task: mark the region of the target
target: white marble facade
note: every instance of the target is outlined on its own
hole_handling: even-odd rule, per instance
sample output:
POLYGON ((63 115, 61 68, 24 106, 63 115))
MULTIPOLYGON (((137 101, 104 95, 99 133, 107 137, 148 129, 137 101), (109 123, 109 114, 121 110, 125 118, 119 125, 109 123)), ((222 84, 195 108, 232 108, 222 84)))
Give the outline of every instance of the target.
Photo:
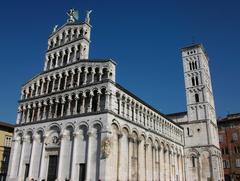
POLYGON ((48 39, 48 45, 43 72, 27 82, 22 86, 18 110, 17 122, 15 130, 7 180, 14 181, 36 180, 41 181, 117 181, 180 181, 191 180, 196 175, 186 175, 186 153, 184 128, 164 115, 116 83, 116 63, 112 60, 88 59, 91 27, 89 13, 85 21, 81 23, 77 21, 72 17, 62 27, 55 29, 48 39))

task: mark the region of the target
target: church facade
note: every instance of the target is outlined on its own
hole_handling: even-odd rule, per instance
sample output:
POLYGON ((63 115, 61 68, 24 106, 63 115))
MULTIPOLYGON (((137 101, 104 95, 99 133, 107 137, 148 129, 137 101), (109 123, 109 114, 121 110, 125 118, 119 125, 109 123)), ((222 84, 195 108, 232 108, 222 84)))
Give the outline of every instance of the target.
POLYGON ((55 27, 48 40, 48 46, 45 58, 44 70, 22 86, 17 119, 13 142, 7 179, 9 181, 37 180, 42 181, 100 181, 153 181, 162 180, 166 181, 223 180, 223 173, 221 155, 219 148, 214 105, 211 86, 211 82, 206 54, 201 45, 195 45, 182 49, 188 109, 187 113, 182 113, 167 115, 163 114, 124 88, 116 82, 116 63, 110 59, 89 59, 89 50, 91 27, 89 10, 84 21, 79 23, 76 10, 72 9, 68 12, 69 19, 61 28, 55 27), (195 75, 200 77, 195 82, 194 86, 190 86, 191 80, 195 75))

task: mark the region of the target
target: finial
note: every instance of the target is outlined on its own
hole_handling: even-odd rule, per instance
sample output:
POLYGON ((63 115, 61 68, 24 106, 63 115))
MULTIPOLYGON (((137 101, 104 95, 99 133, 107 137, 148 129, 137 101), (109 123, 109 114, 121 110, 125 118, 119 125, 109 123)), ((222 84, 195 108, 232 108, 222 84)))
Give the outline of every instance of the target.
POLYGON ((73 8, 71 8, 67 14, 69 17, 68 21, 69 23, 73 23, 77 21, 79 17, 78 11, 73 8))
POLYGON ((58 25, 55 25, 53 29, 53 33, 57 31, 58 25))
POLYGON ((86 23, 90 24, 90 15, 92 12, 92 10, 88 10, 90 11, 87 11, 85 21, 86 23))

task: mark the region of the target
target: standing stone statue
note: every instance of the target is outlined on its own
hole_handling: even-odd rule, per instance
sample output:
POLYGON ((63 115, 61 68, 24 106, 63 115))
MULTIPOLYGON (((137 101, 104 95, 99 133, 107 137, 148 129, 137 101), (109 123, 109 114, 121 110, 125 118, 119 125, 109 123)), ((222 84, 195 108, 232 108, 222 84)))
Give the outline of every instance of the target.
POLYGON ((71 8, 67 14, 69 17, 68 22, 73 23, 77 21, 79 17, 78 11, 72 8, 72 10, 71 8))
POLYGON ((88 10, 90 11, 87 11, 85 21, 86 23, 90 24, 90 15, 92 12, 92 10, 88 10))
POLYGON ((56 32, 58 28, 58 25, 55 25, 53 29, 53 32, 56 32))

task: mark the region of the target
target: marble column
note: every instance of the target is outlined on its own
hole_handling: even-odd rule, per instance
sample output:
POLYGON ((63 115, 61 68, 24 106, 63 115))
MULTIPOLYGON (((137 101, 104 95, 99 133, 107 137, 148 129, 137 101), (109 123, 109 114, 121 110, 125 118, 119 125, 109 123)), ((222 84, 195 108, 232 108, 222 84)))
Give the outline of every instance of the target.
POLYGON ((66 54, 66 52, 64 50, 62 54, 61 66, 63 66, 64 58, 66 54))
POLYGON ((62 78, 62 74, 59 74, 59 78, 58 87, 57 91, 60 91, 60 89, 62 78))
POLYGON ((61 112, 61 116, 62 118, 64 114, 64 110, 65 100, 62 100, 61 105, 62 103, 61 112))
POLYGON ((164 180, 168 181, 169 179, 169 153, 167 149, 165 147, 164 150, 164 180))
POLYGON ((71 70, 71 81, 70 85, 71 83, 70 87, 73 88, 74 84, 74 77, 75 71, 73 70, 71 70))
POLYGON ((70 63, 70 56, 72 51, 70 50, 72 49, 68 49, 67 62, 68 63, 70 63))
POLYGON ((45 148, 46 144, 47 138, 48 137, 44 136, 43 137, 42 151, 41 153, 40 160, 41 158, 40 164, 39 177, 40 179, 38 180, 43 181, 41 180, 46 180, 47 172, 47 162, 48 158, 47 157, 45 148))
POLYGON ((59 105, 59 100, 57 98, 55 101, 55 109, 53 118, 57 118, 57 114, 59 105))
POLYGON ((47 118, 46 115, 46 110, 47 102, 44 101, 43 106, 43 113, 42 120, 45 120, 47 118))
POLYGON ((176 152, 174 156, 175 160, 175 165, 174 163, 175 167, 175 176, 177 181, 179 181, 179 170, 178 159, 178 155, 176 152))
POLYGON ((28 105, 27 118, 27 123, 32 121, 31 120, 32 117, 30 117, 30 114, 32 110, 32 106, 30 105, 28 105))
POLYGON ((88 114, 89 113, 92 112, 92 106, 93 94, 94 93, 90 92, 89 97, 89 103, 87 109, 88 114))
MULTIPOLYGON (((72 163, 71 170, 71 181, 74 181, 78 179, 77 176, 78 168, 77 157, 79 153, 78 151, 79 147, 78 142, 80 134, 79 132, 74 132, 73 135, 74 139, 73 144, 72 148, 73 147, 72 163)), ((80 150, 83 151, 85 150, 80 150)))
POLYGON ((52 111, 53 105, 53 100, 51 98, 49 105, 48 119, 51 119, 52 118, 52 114, 53 110, 52 111))
POLYGON ((119 150, 120 154, 119 163, 119 175, 118 179, 121 180, 127 181, 128 179, 128 171, 129 169, 128 164, 129 160, 128 162, 129 157, 128 152, 129 154, 128 133, 126 130, 123 130, 123 134, 120 140, 118 141, 120 141, 119 150))
POLYGON ((99 81, 102 81, 102 76, 103 74, 100 70, 99 72, 99 81))
POLYGON ((44 93, 45 80, 44 78, 43 80, 40 94, 43 95, 44 93))
POLYGON ((84 78, 83 80, 83 84, 84 86, 87 82, 87 77, 88 71, 86 70, 84 70, 84 75, 83 73, 84 78))
POLYGON ((72 98, 70 97, 68 97, 67 110, 67 115, 71 115, 71 106, 72 98))
POLYGON ((79 99, 78 95, 76 95, 75 100, 75 102, 73 114, 77 114, 77 111, 79 99))
POLYGON ((84 92, 82 95, 82 103, 80 109, 80 113, 85 113, 85 102, 86 96, 84 92))
POLYGON ((109 110, 109 98, 110 94, 111 93, 107 92, 105 94, 105 110, 109 110))
POLYGON ((168 161, 169 171, 169 180, 172 180, 172 151, 169 150, 169 157, 168 161))
POLYGON ((32 109, 32 114, 31 121, 34 122, 36 120, 34 120, 36 108, 36 104, 34 102, 32 109))
POLYGON ((156 174, 155 176, 156 169, 155 165, 156 167, 156 149, 154 144, 152 147, 152 178, 153 176, 152 180, 156 180, 156 174))
POLYGON ((64 164, 66 164, 65 162, 67 147, 66 149, 67 136, 66 134, 62 134, 61 136, 61 140, 60 153, 59 158, 58 173, 57 180, 60 181, 64 181, 65 179, 65 174, 66 170, 64 168, 64 164))
POLYGON ((145 180, 145 153, 144 149, 145 151, 144 145, 145 143, 143 138, 139 138, 141 139, 137 140, 138 142, 138 180, 141 181, 145 180))
POLYGON ((40 101, 38 104, 38 109, 37 116, 36 120, 38 121, 41 120, 41 111, 42 103, 40 101))
POLYGON ((80 86, 80 80, 81 72, 81 68, 78 68, 78 73, 77 86, 80 86))
POLYGON ((9 168, 8 170, 9 178, 17 178, 19 165, 20 163, 22 148, 22 142, 21 137, 17 137, 13 139, 13 142, 11 150, 11 155, 9 163, 9 168))
POLYGON ((133 138, 134 137, 130 136, 128 138, 128 180, 132 180, 132 166, 133 152, 133 138))
POLYGON ((60 62, 58 61, 60 61, 59 56, 60 58, 60 53, 58 51, 56 54, 56 67, 55 65, 56 68, 60 66, 60 62))
POLYGON ((70 172, 69 174, 71 163, 71 152, 72 148, 70 135, 66 134, 63 133, 61 136, 61 140, 60 153, 59 158, 58 171, 58 175, 57 180, 61 181, 66 179, 70 179, 70 172))
POLYGON ((74 55, 73 60, 74 62, 77 61, 77 48, 78 50, 77 46, 75 46, 74 51, 74 55))
POLYGON ((42 149, 41 140, 41 136, 38 134, 34 135, 33 137, 32 150, 30 162, 29 175, 29 179, 34 178, 34 180, 38 178, 38 173, 40 164, 41 156, 40 158, 42 149))
POLYGON ((47 77, 47 83, 46 94, 47 94, 49 90, 49 86, 51 79, 50 77, 47 77))
POLYGON ((163 146, 161 146, 159 151, 160 151, 159 155, 160 153, 160 179, 163 180, 164 180, 165 176, 165 166, 164 162, 165 164, 164 155, 164 150, 163 146))
POLYGON ((38 94, 40 87, 40 83, 38 79, 36 86, 36 90, 35 95, 36 96, 40 95, 38 94))
POLYGON ((68 72, 65 72, 66 77, 65 75, 64 87, 64 91, 67 87, 67 83, 68 77, 69 76, 68 72))
POLYGON ((27 152, 30 151, 26 148, 28 148, 29 141, 30 143, 29 137, 24 137, 22 141, 22 145, 21 156, 19 166, 18 178, 23 179, 24 179, 25 163, 25 157, 27 156, 27 152))
POLYGON ((95 72, 96 71, 92 70, 91 75, 91 83, 94 83, 94 76, 95 72))
POLYGON ((99 90, 97 93, 97 111, 98 113, 101 109, 101 106, 100 108, 101 104, 101 93, 99 90))
POLYGON ((55 88, 54 90, 56 81, 56 75, 53 76, 53 81, 52 88, 51 92, 55 92, 55 88))
POLYGON ((86 181, 91 181, 91 175, 92 177, 91 172, 91 158, 92 154, 91 156, 92 150, 92 143, 91 145, 92 141, 92 136, 94 135, 90 132, 88 132, 88 139, 87 154, 87 161, 86 176, 86 181))

